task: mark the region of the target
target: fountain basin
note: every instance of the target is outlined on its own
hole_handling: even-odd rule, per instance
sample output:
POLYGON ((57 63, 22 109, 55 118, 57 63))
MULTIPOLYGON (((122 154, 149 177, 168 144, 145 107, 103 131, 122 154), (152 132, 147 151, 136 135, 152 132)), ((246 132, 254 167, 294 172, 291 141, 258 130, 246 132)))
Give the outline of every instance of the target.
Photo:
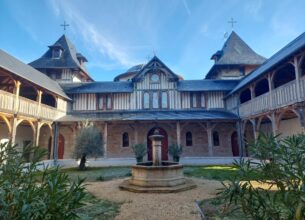
POLYGON ((123 190, 127 190, 132 192, 149 193, 170 193, 183 191, 195 188, 196 187, 195 183, 191 180, 184 177, 183 172, 183 165, 176 163, 177 162, 162 161, 160 166, 154 166, 152 162, 139 163, 136 165, 132 166, 132 177, 129 179, 124 181, 119 187, 123 190))
POLYGON ((132 169, 132 178, 129 180, 130 184, 147 187, 167 187, 180 185, 185 183, 185 179, 183 175, 183 165, 173 162, 162 162, 162 166, 153 166, 151 161, 144 163, 140 163, 136 165, 132 166, 131 171, 132 169))

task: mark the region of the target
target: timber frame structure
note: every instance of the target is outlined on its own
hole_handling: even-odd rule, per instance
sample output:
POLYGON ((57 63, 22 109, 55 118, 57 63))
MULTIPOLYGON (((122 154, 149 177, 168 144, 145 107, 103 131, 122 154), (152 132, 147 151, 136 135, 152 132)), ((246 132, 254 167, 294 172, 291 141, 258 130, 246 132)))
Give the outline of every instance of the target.
POLYGON ((283 136, 305 132, 305 32, 268 59, 257 54, 233 31, 222 48, 210 58, 215 62, 205 79, 195 80, 185 80, 174 72, 155 55, 148 63, 136 65, 109 82, 94 82, 83 64, 88 61, 83 55, 77 52, 74 46, 65 35, 53 44, 43 56, 27 65, 0 49, 0 141, 10 140, 22 148, 25 144, 32 143, 48 149, 49 153, 48 159, 68 159, 73 157, 75 141, 83 121, 90 120, 100 132, 103 140, 104 157, 133 157, 131 146, 140 143, 149 145, 148 134, 158 127, 165 133, 166 139, 163 144, 167 147, 172 144, 182 145, 184 149, 182 157, 230 157, 248 156, 247 142, 256 138, 259 131, 283 136))

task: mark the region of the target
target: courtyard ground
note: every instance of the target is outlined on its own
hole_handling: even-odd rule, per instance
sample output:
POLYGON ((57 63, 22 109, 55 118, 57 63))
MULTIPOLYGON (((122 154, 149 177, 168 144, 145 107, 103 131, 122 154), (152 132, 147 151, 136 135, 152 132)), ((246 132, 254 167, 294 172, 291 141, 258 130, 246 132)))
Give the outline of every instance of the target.
MULTIPOLYGON (((121 191, 118 186, 123 180, 131 175, 130 171, 130 167, 93 167, 89 168, 85 171, 79 171, 76 167, 62 170, 67 173, 73 181, 79 177, 86 178, 87 190, 96 197, 89 200, 88 205, 83 208, 80 213, 82 214, 81 219, 157 219, 161 220, 166 219, 200 219, 198 209, 196 208, 195 201, 200 201, 203 209, 208 212, 216 212, 220 205, 214 199, 219 188, 222 187, 221 182, 229 179, 230 176, 236 175, 238 171, 235 167, 227 165, 214 165, 210 166, 185 166, 184 171, 185 175, 195 181, 198 187, 188 191, 169 194, 144 194, 121 191)), ((253 179, 259 178, 253 174, 253 179)), ((229 219, 236 219, 234 218, 226 218, 229 219)))
POLYGON ((135 193, 119 190, 119 184, 122 183, 122 179, 118 179, 102 182, 89 182, 87 186, 87 190, 98 198, 102 198, 111 201, 122 204, 120 209, 120 213, 114 218, 117 220, 131 220, 129 219, 138 220, 197 220, 201 218, 195 205, 195 201, 212 198, 216 197, 217 189, 221 187, 221 183, 218 181, 193 178, 198 187, 196 188, 185 192, 162 194, 149 194, 135 193))

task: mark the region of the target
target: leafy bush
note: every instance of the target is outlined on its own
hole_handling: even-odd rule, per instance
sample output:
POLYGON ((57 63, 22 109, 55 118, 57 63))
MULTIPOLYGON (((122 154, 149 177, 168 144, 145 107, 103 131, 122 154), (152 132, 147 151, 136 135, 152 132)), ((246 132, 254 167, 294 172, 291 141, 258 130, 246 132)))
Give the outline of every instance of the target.
POLYGON ((79 179, 75 182, 70 182, 67 174, 60 172, 58 168, 50 168, 42 169, 42 165, 38 162, 47 154, 45 150, 37 147, 26 147, 25 152, 31 154, 32 162, 25 164, 25 160, 18 151, 17 147, 10 143, 0 144, 0 219, 8 220, 11 219, 58 219, 76 219, 77 216, 74 210, 82 206, 82 200, 85 195, 83 181, 79 179))
POLYGON ((221 194, 222 196, 229 205, 233 204, 243 211, 245 215, 254 219, 293 219, 300 220, 305 218, 305 135, 299 135, 281 138, 261 133, 255 143, 251 144, 250 149, 258 160, 241 160, 235 164, 239 170, 238 175, 227 184, 224 184, 224 189, 221 194), (259 181, 261 187, 255 187, 256 182, 251 181, 249 177, 254 173, 258 173, 261 177, 259 181), (242 178, 246 181, 241 181, 242 178))
POLYGON ((103 154, 102 140, 101 135, 97 128, 90 124, 86 123, 84 127, 81 129, 79 134, 76 139, 75 150, 76 159, 77 158, 81 158, 80 164, 79 167, 81 170, 85 169, 86 159, 87 156, 97 157, 98 156, 102 156, 103 154))
POLYGON ((181 145, 173 144, 169 146, 169 153, 173 158, 173 159, 175 162, 179 162, 179 160, 183 150, 182 151, 182 147, 181 145))
POLYGON ((143 161, 143 157, 147 154, 147 149, 145 145, 143 144, 136 144, 132 146, 133 151, 135 155, 137 162, 141 162, 143 161))

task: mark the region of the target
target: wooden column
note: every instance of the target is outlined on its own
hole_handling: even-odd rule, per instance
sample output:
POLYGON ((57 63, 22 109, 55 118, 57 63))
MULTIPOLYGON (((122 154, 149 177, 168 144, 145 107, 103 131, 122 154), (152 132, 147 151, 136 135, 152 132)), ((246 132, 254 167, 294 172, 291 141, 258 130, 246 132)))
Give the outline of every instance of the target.
POLYGON ((244 155, 244 138, 243 140, 244 134, 244 130, 246 129, 242 128, 245 126, 241 126, 241 122, 239 121, 237 121, 236 124, 237 135, 238 135, 239 151, 240 157, 243 157, 244 155))
POLYGON ((108 139, 107 141, 108 135, 108 126, 107 122, 105 122, 104 127, 103 137, 104 151, 104 158, 107 158, 107 145, 108 139))
POLYGON ((21 82, 19 81, 15 81, 15 87, 14 91, 15 97, 15 101, 14 110, 15 114, 17 114, 19 109, 19 98, 20 90, 21 82))
POLYGON ((296 109, 298 113, 298 117, 300 125, 302 132, 302 134, 305 134, 305 116, 304 118, 305 114, 305 110, 304 107, 298 107, 300 108, 296 109))
POLYGON ((212 130, 213 130, 210 122, 207 122, 206 131, 207 129, 208 143, 208 152, 209 156, 213 156, 213 143, 212 134, 212 130))
POLYGON ((42 96, 43 92, 40 90, 38 90, 37 93, 37 100, 36 100, 38 103, 38 109, 37 116, 40 117, 41 109, 41 104, 42 96))
POLYGON ((59 132, 59 123, 57 122, 54 123, 53 131, 53 135, 54 139, 53 144, 54 142, 53 149, 53 156, 55 165, 57 165, 58 155, 58 148, 59 132))
POLYGON ((256 140, 258 136, 258 135, 257 132, 258 134, 257 129, 257 125, 255 124, 257 124, 255 119, 251 119, 253 120, 250 120, 252 125, 253 130, 254 140, 256 140))
POLYGON ((277 134, 277 129, 278 131, 277 125, 275 113, 273 112, 271 115, 272 130, 274 136, 278 135, 277 134))
POLYGON ((268 73, 268 77, 267 80, 268 78, 269 93, 269 109, 272 109, 273 105, 273 101, 272 94, 273 90, 272 85, 272 75, 275 73, 270 73, 269 75, 268 73))
POLYGON ((296 86, 297 92, 296 90, 297 95, 297 99, 299 103, 301 100, 300 82, 300 67, 299 69, 300 62, 299 64, 298 60, 296 56, 294 56, 293 65, 295 70, 296 86))
POLYGON ((35 146, 39 146, 39 140, 40 134, 41 122, 38 121, 36 124, 36 133, 35 138, 33 142, 34 142, 35 146))
POLYGON ((16 116, 15 116, 10 120, 11 124, 11 135, 10 133, 11 137, 10 138, 13 145, 15 144, 16 139, 16 135, 18 123, 18 120, 16 116))
POLYGON ((177 144, 179 147, 181 144, 181 130, 180 123, 178 120, 176 123, 176 130, 177 144))
POLYGON ((255 98, 254 85, 251 85, 250 88, 251 100, 255 98))

